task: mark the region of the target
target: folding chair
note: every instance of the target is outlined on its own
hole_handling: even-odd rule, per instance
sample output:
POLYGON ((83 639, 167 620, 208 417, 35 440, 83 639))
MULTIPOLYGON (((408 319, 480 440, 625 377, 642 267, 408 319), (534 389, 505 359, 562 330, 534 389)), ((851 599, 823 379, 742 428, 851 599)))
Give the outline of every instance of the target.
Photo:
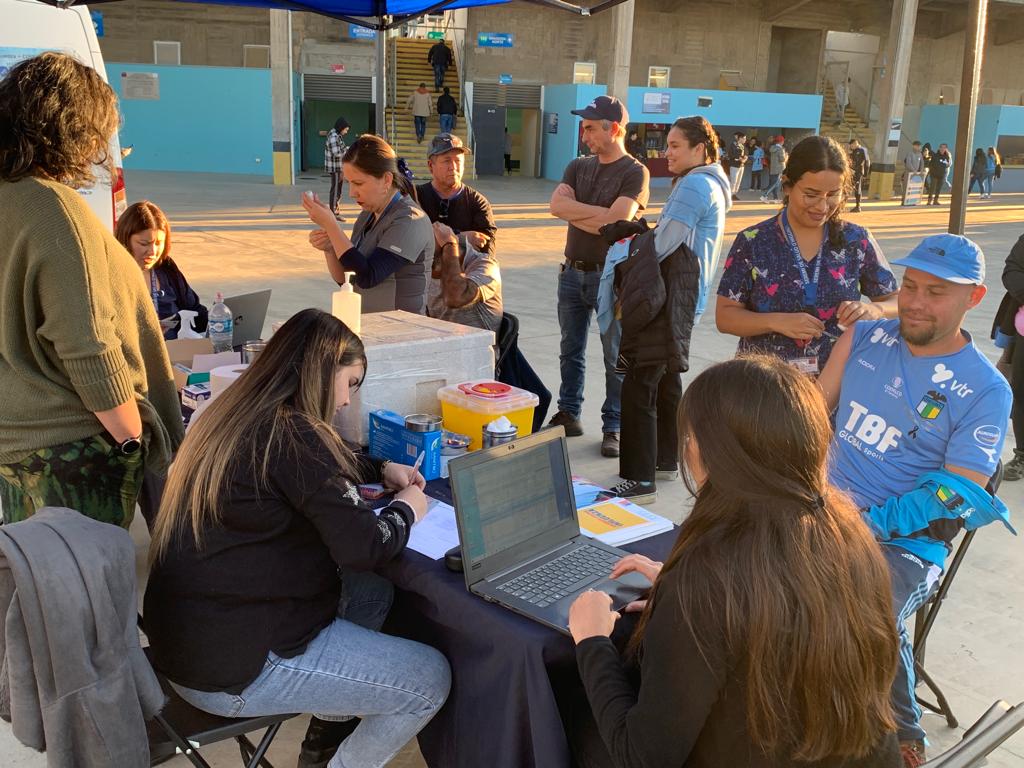
POLYGON ((997 748, 1024 725, 1024 703, 1013 707, 1004 701, 997 701, 964 734, 961 741, 940 755, 923 764, 923 768, 975 768, 983 763, 984 758, 997 748))
MULTIPOLYGON (((197 709, 181 698, 163 675, 153 667, 168 701, 163 710, 155 716, 149 725, 150 746, 154 765, 178 753, 182 754, 197 768, 212 768, 199 753, 200 748, 233 738, 238 744, 243 765, 247 768, 275 768, 264 756, 284 722, 295 717, 299 713, 243 718, 220 717, 197 709), (266 729, 255 746, 246 734, 266 729), (159 747, 169 742, 176 751, 160 754, 159 747)), ((151 649, 147 646, 144 650, 152 667, 151 649)), ((139 626, 144 632, 141 614, 138 619, 139 626)))
MULTIPOLYGON (((916 613, 913 645, 914 653, 915 673, 918 681, 926 686, 934 694, 936 701, 935 705, 917 695, 918 704, 931 711, 944 716, 949 727, 956 728, 959 724, 941 688, 924 668, 926 641, 935 623, 939 611, 952 586, 953 581, 978 530, 975 529, 964 534, 952 558, 939 581, 937 590, 916 613)), ((1001 461, 986 487, 987 491, 994 497, 1001 483, 1003 472, 1001 461)))

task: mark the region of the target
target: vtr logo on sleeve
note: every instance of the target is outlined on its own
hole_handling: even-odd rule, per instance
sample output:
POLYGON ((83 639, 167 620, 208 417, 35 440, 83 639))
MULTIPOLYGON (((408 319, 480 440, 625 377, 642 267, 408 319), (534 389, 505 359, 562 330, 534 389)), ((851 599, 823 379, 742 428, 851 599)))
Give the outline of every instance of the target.
POLYGON ((881 326, 874 329, 870 338, 871 343, 876 344, 881 343, 887 347, 891 347, 900 341, 900 337, 889 335, 881 326))
POLYGON ((884 460, 883 454, 891 448, 897 446, 902 433, 898 428, 891 426, 880 416, 870 413, 866 407, 855 401, 850 400, 850 414, 839 434, 839 438, 849 443, 867 455, 884 460))

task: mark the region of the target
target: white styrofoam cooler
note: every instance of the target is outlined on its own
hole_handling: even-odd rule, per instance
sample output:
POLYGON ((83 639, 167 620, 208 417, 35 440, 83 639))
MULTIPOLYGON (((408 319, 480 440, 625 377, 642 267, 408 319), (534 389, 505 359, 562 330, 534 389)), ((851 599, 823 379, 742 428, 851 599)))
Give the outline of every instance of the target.
POLYGON ((349 406, 339 410, 334 422, 344 440, 361 445, 367 445, 369 413, 384 408, 404 415, 415 413, 441 414, 437 391, 442 387, 475 379, 494 378, 494 332, 402 311, 362 314, 360 335, 367 355, 367 374, 362 386, 353 396, 349 406))

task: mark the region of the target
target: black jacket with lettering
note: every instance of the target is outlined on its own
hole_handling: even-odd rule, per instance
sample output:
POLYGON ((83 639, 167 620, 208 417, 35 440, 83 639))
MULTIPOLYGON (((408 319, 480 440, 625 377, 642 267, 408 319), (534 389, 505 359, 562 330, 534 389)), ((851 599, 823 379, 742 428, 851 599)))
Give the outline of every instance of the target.
POLYGON ((624 371, 633 366, 667 364, 669 372, 685 372, 689 369, 688 356, 700 281, 700 267, 698 259, 690 247, 683 244, 659 262, 654 243, 656 233, 653 229, 632 238, 629 257, 615 267, 615 288, 622 330, 617 370, 624 371))

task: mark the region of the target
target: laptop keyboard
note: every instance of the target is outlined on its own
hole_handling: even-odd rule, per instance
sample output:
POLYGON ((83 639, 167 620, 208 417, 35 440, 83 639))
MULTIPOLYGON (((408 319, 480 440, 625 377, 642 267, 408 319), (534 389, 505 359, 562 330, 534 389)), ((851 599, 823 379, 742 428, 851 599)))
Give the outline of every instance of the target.
POLYGON ((619 559, 619 555, 588 545, 582 545, 559 557, 535 568, 498 587, 500 591, 540 607, 545 607, 576 591, 595 579, 607 577, 613 564, 619 559))

